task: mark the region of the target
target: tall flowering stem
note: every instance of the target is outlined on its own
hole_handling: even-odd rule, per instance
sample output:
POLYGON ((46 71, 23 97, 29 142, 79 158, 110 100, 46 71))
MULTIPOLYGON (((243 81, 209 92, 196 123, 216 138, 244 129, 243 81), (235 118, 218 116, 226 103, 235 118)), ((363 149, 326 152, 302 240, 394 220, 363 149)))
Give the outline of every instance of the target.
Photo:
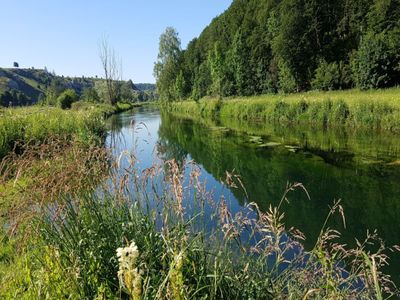
POLYGON ((121 248, 117 248, 117 254, 119 265, 118 277, 120 282, 120 285, 128 290, 130 295, 131 299, 136 300, 141 299, 142 291, 142 279, 141 272, 137 266, 137 261, 139 256, 139 252, 135 242, 132 242, 129 247, 121 248))

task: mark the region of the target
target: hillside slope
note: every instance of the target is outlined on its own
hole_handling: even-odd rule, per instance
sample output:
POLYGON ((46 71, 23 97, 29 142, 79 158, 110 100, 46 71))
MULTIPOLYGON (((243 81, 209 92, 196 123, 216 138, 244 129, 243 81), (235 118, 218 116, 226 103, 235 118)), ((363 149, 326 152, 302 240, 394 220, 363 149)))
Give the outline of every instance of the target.
POLYGON ((234 0, 229 8, 222 14, 214 19, 203 31, 198 38, 193 39, 183 51, 171 41, 178 41, 177 32, 170 28, 161 36, 173 46, 166 45, 173 54, 158 61, 157 87, 162 99, 169 100, 191 98, 198 99, 208 95, 219 96, 245 96, 281 92, 287 93, 311 90, 332 90, 356 87, 361 89, 382 88, 400 85, 400 4, 400 0, 339 0, 335 1, 315 0, 234 0))
MULTIPOLYGON (((28 69, 18 68, 0 68, 0 102, 0 106, 13 106, 28 105, 36 103, 47 94, 50 90, 58 92, 65 89, 73 89, 78 95, 82 95, 83 91, 90 88, 101 89, 104 87, 103 79, 99 78, 71 77, 59 76, 42 69, 36 69, 32 68, 28 69)), ((142 101, 154 99, 156 96, 154 84, 135 84, 130 80, 121 82, 125 95, 129 95, 130 101, 142 101)))

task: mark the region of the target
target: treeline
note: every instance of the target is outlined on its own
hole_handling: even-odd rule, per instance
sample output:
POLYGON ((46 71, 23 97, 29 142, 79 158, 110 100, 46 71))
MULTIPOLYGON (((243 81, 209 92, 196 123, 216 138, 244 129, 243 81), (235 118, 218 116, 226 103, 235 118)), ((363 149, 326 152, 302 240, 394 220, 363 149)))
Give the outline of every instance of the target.
POLYGON ((181 50, 177 32, 171 27, 160 37, 160 53, 155 66, 155 73, 158 91, 162 99, 168 100, 190 98, 197 99, 209 95, 217 96, 250 95, 281 92, 289 93, 313 89, 324 90, 343 89, 355 87, 363 89, 388 87, 400 84, 400 0, 339 0, 333 1, 315 0, 234 0, 229 9, 212 21, 199 36, 190 42, 186 50, 181 50))
MULTIPOLYGON (((97 79, 86 79, 88 84, 79 90, 72 85, 66 85, 62 78, 56 78, 51 83, 42 101, 47 104, 54 105, 58 103, 59 96, 63 94, 64 91, 73 90, 76 95, 76 99, 82 100, 88 102, 107 102, 108 96, 107 85, 105 80, 96 78, 97 79)), ((131 80, 125 81, 120 80, 113 82, 116 100, 118 102, 140 102, 156 100, 158 96, 154 90, 139 90, 137 86, 131 80)))
MULTIPOLYGON (((31 105, 36 103, 66 108, 70 107, 71 103, 81 100, 89 102, 107 102, 107 88, 106 81, 100 78, 80 77, 72 77, 58 76, 45 70, 37 69, 0 69, 0 106, 6 107, 31 105)), ((140 102, 156 100, 158 97, 153 84, 138 84, 139 88, 131 80, 125 81, 120 80, 114 82, 117 102, 140 102)))

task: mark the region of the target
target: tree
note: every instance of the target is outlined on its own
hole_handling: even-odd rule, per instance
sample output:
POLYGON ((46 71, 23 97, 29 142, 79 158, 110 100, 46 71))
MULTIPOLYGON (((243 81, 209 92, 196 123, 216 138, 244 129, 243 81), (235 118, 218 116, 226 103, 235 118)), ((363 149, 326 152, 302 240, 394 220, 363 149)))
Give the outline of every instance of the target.
POLYGON ((0 106, 7 107, 12 106, 13 100, 13 98, 10 92, 8 91, 3 92, 5 93, 0 94, 0 106))
POLYGON ((212 84, 211 73, 209 68, 209 64, 205 60, 198 68, 198 69, 195 74, 195 78, 192 93, 192 97, 194 100, 198 100, 203 97, 207 95, 209 88, 212 84))
POLYGON ((99 44, 99 54, 102 66, 105 76, 106 85, 108 102, 112 105, 114 105, 117 103, 119 91, 118 92, 119 86, 118 82, 121 80, 122 72, 121 62, 117 58, 114 49, 110 46, 107 38, 103 37, 99 44))
POLYGON ((82 95, 81 98, 84 101, 98 103, 96 102, 100 102, 100 98, 97 92, 94 88, 88 88, 84 90, 82 95))
POLYGON ((182 71, 182 69, 176 78, 175 83, 175 97, 180 100, 182 100, 185 94, 185 79, 182 71))
POLYGON ((63 109, 67 109, 71 108, 73 102, 74 102, 78 101, 78 97, 75 91, 71 89, 66 89, 57 99, 57 103, 59 107, 63 109))
POLYGON ((159 47, 159 53, 156 61, 154 67, 154 75, 157 81, 157 87, 159 95, 162 100, 172 100, 174 93, 174 86, 176 79, 178 75, 179 64, 181 56, 181 42, 178 36, 178 32, 172 27, 167 27, 164 33, 160 36, 159 47))
POLYGON ((340 73, 339 66, 336 62, 332 63, 329 63, 324 60, 321 60, 319 65, 315 73, 315 77, 311 84, 312 84, 313 89, 322 90, 332 90, 338 88, 340 83, 340 73))
POLYGON ((19 68, 19 66, 18 62, 14 62, 13 64, 14 68, 19 68))
POLYGON ((362 89, 377 88, 389 86, 394 77, 398 79, 398 73, 397 69, 400 62, 397 52, 399 48, 393 46, 392 39, 390 39, 388 35, 383 33, 377 34, 371 32, 364 36, 359 48, 352 61, 353 76, 358 87, 362 89))

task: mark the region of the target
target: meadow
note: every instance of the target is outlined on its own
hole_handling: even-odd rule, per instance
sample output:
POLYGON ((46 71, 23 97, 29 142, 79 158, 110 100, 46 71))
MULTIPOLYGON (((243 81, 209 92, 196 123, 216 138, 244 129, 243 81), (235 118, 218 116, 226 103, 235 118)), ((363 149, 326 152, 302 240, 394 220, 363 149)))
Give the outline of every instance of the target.
POLYGON ((131 109, 135 105, 124 103, 117 103, 115 107, 107 104, 94 104, 82 102, 74 103, 71 110, 64 110, 60 108, 44 106, 36 106, 21 108, 0 108, 0 158, 3 157, 12 150, 21 151, 20 147, 24 144, 40 144, 44 142, 48 139, 59 139, 74 140, 88 144, 93 142, 104 136, 106 132, 105 119, 112 114, 131 109))
POLYGON ((314 91, 303 93, 287 94, 275 94, 250 97, 239 97, 222 99, 212 98, 205 98, 197 102, 191 101, 174 102, 168 105, 169 110, 177 113, 207 118, 218 118, 225 120, 232 118, 247 121, 256 121, 287 124, 304 124, 322 128, 337 128, 343 126, 350 128, 372 129, 396 132, 400 132, 400 88, 395 88, 381 90, 370 90, 366 91, 354 90, 319 92, 314 91))

